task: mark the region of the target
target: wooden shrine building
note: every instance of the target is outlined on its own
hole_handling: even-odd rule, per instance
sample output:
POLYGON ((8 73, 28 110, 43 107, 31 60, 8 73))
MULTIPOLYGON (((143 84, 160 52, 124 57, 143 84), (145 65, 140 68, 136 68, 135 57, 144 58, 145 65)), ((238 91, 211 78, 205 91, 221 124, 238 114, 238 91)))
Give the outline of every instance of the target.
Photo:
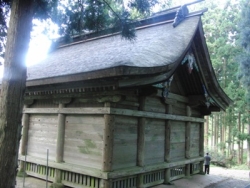
POLYGON ((138 23, 135 42, 122 39, 120 35, 112 33, 99 36, 88 35, 82 40, 75 39, 74 43, 62 45, 48 56, 42 63, 28 68, 25 98, 25 105, 23 111, 23 127, 19 158, 20 162, 20 172, 25 170, 28 175, 51 181, 58 187, 65 185, 70 187, 93 188, 142 188, 170 182, 176 179, 202 172, 204 151, 204 116, 216 111, 225 110, 232 101, 227 96, 218 84, 210 59, 204 36, 201 20, 202 12, 188 15, 180 23, 176 24, 176 10, 166 11, 138 23))

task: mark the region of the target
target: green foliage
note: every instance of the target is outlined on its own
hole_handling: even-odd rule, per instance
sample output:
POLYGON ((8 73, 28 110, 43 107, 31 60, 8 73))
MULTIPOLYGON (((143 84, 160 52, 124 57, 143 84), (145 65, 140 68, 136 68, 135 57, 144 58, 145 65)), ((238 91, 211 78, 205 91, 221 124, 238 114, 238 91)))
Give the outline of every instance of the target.
POLYGON ((242 141, 246 140, 250 140, 250 135, 246 133, 238 133, 238 139, 242 141))
POLYGON ((95 0, 97 1, 89 0, 75 0, 73 1, 65 1, 64 3, 58 2, 56 14, 53 14, 52 21, 58 24, 60 30, 59 34, 69 39, 75 36, 82 36, 91 32, 101 31, 106 29, 113 28, 114 32, 121 31, 121 36, 130 40, 135 38, 135 31, 133 23, 136 17, 141 17, 146 16, 150 14, 151 7, 155 5, 158 2, 155 0, 137 0, 129 1, 129 3, 125 3, 125 1, 119 0, 95 0))
POLYGON ((4 55, 5 47, 7 32, 7 23, 6 21, 8 17, 8 15, 10 11, 10 7, 11 1, 5 0, 0 0, 0 56, 3 57, 4 55))
POLYGON ((241 6, 242 10, 241 15, 241 19, 239 23, 240 31, 240 43, 243 49, 243 51, 238 58, 240 63, 239 72, 239 77, 242 81, 247 91, 246 98, 248 102, 248 106, 250 110, 250 73, 249 75, 250 67, 250 5, 249 1, 243 0, 241 6))
MULTIPOLYGON (((58 24, 59 30, 59 34, 61 37, 65 37, 65 41, 70 42, 72 41, 72 37, 79 36, 84 37, 85 34, 112 28, 116 28, 112 31, 116 32, 120 31, 122 36, 123 37, 130 40, 135 39, 135 35, 134 22, 136 18, 142 18, 150 15, 153 6, 157 4, 158 0, 133 0, 129 1, 119 0, 63 0, 62 1, 56 0, 36 0, 34 6, 34 19, 45 20, 58 24)), ((11 0, 0 0, 0 52, 4 52, 4 45, 6 41, 7 29, 6 21, 10 11, 11 0)), ((172 0, 166 0, 163 2, 169 2, 172 0)), ((46 33, 47 28, 45 28, 46 33)))

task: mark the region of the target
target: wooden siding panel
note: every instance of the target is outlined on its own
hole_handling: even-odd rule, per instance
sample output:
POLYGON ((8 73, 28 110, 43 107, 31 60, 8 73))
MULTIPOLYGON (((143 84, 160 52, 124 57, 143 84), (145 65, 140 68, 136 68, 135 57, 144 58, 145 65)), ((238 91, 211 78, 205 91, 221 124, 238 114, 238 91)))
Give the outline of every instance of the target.
POLYGON ((29 108, 54 108, 58 107, 58 104, 54 103, 53 100, 35 100, 35 102, 29 106, 31 107, 29 108))
POLYGON ((83 166, 96 168, 101 169, 102 165, 103 135, 104 119, 103 115, 67 115, 66 118, 65 131, 64 154, 64 161, 67 163, 75 164, 83 166))
POLYGON ((145 101, 145 111, 152 112, 165 113, 165 104, 162 103, 160 98, 156 97, 147 97, 145 101))
POLYGON ((34 115, 30 115, 29 126, 28 137, 27 154, 31 156, 40 157, 38 158, 46 159, 47 157, 47 148, 49 151, 49 160, 55 160, 57 132, 57 125, 58 117, 55 115, 38 115, 32 114, 34 115))
POLYGON ((171 127, 170 144, 170 160, 172 161, 176 161, 181 159, 185 159, 185 122, 173 121, 171 121, 171 127))
POLYGON ((136 166, 137 154, 137 131, 138 119, 133 117, 116 116, 115 120, 114 137, 113 158, 113 170, 118 169, 136 166))
POLYGON ((191 127, 191 129, 190 133, 191 131, 190 144, 190 157, 199 157, 199 147, 200 137, 199 139, 200 135, 200 127, 199 123, 192 123, 190 129, 191 127))
POLYGON ((186 108, 184 108, 177 106, 173 106, 173 114, 178 115, 186 116, 186 108))
POLYGON ((164 162, 165 146, 165 122, 164 120, 150 119, 146 119, 145 126, 145 158, 145 165, 154 164, 162 162, 164 162))

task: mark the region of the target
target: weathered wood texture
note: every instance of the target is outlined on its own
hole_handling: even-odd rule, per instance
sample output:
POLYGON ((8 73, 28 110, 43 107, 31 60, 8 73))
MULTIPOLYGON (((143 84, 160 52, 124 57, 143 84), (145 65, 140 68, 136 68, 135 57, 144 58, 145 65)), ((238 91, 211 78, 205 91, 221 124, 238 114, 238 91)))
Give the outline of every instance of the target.
POLYGON ((28 155, 33 156, 44 159, 48 158, 47 157, 47 148, 49 151, 49 160, 53 160, 54 162, 56 155, 56 141, 57 135, 58 117, 55 115, 39 115, 31 114, 29 120, 29 127, 28 136, 27 153, 28 155))
POLYGON ((175 121, 171 121, 171 128, 170 145, 170 160, 172 161, 176 161, 185 159, 185 122, 175 121))
MULTIPOLYGON (((114 136, 114 132, 115 116, 111 115, 104 115, 104 119, 105 123, 104 122, 103 137, 103 146, 104 144, 103 151, 103 156, 102 165, 103 163, 102 171, 103 171, 107 172, 112 171, 113 157, 113 148, 114 136)), ((110 103, 105 103, 105 106, 110 106, 110 103)))
POLYGON ((99 102, 98 103, 95 99, 94 101, 95 98, 91 97, 87 97, 83 98, 80 98, 72 100, 72 102, 66 105, 67 108, 78 107, 103 107, 104 105, 103 103, 99 102))
POLYGON ((199 153, 200 151, 199 144, 201 140, 200 139, 200 124, 198 123, 191 123, 190 128, 190 136, 191 134, 190 141, 190 155, 191 159, 193 157, 199 157, 199 153))
POLYGON ((115 120, 114 135, 113 157, 113 170, 122 168, 126 168, 136 166, 137 156, 137 129, 138 119, 134 117, 130 117, 130 118, 122 116, 116 116, 115 120))
POLYGON ((145 101, 145 106, 144 110, 149 112, 164 113, 165 113, 165 104, 161 102, 160 98, 158 97, 147 97, 145 101))
POLYGON ((165 122, 164 120, 150 119, 146 119, 145 126, 145 151, 144 155, 145 165, 155 164, 157 163, 164 162, 165 148, 165 122))
POLYGON ((43 100, 35 100, 35 102, 31 105, 28 107, 33 108, 57 108, 58 106, 59 105, 55 103, 54 104, 53 99, 47 99, 43 100))
POLYGON ((138 100, 138 96, 134 96, 128 95, 125 97, 124 95, 123 98, 121 101, 114 103, 111 104, 111 107, 119 108, 124 109, 138 110, 139 104, 138 100))
POLYGON ((103 115, 67 115, 66 118, 65 131, 64 154, 64 160, 66 163, 70 163, 88 167, 92 167, 94 168, 101 169, 102 165, 103 135, 104 119, 103 115))

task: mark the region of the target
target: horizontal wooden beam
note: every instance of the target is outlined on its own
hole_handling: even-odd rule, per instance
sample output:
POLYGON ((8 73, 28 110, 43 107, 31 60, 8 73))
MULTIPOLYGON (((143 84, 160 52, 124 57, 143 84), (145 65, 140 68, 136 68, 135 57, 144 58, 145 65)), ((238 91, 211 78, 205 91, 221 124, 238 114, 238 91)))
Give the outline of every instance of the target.
MULTIPOLYGON (((91 176, 104 179, 111 179, 140 174, 143 173, 147 173, 147 172, 163 170, 167 168, 171 168, 197 162, 201 162, 205 159, 202 157, 198 157, 196 158, 180 161, 168 163, 165 162, 154 165, 145 166, 141 167, 137 166, 129 168, 117 170, 110 172, 104 172, 100 170, 88 167, 87 167, 65 163, 57 163, 52 161, 48 161, 48 166, 54 168, 71 172, 88 175, 91 176)), ((26 156, 26 161, 31 163, 43 165, 47 166, 47 160, 45 159, 39 159, 35 157, 30 156, 26 156)), ((24 161, 25 161, 25 156, 19 156, 19 160, 24 161)))
POLYGON ((205 159, 202 157, 197 157, 199 158, 188 159, 181 161, 174 162, 168 163, 165 162, 156 164, 157 165, 152 165, 141 167, 136 166, 136 167, 124 169, 118 170, 113 171, 108 173, 108 178, 118 178, 126 176, 130 176, 138 174, 150 172, 155 171, 163 170, 167 168, 170 168, 179 166, 192 163, 203 161, 205 159))
MULTIPOLYGON (((59 163, 52 161, 48 161, 48 167, 52 167, 53 168, 76 173, 83 174, 99 178, 107 179, 108 178, 107 173, 97 169, 78 165, 71 164, 65 163, 59 163)), ((25 156, 21 155, 18 159, 22 161, 24 161, 32 163, 46 166, 47 164, 47 160, 45 159, 40 159, 36 157, 28 156, 27 155, 25 160, 25 156)))
POLYGON ((23 113, 34 114, 69 114, 110 114, 110 108, 108 107, 97 107, 95 108, 88 107, 84 108, 49 108, 25 108, 23 109, 23 113))
POLYGON ((200 122, 204 122, 206 121, 202 118, 189 117, 185 116, 176 115, 168 114, 158 113, 150 112, 140 111, 124 109, 111 108, 110 111, 111 114, 121 115, 128 116, 141 117, 157 119, 172 120, 179 121, 183 121, 200 122))
MULTIPOLYGON (((189 103, 189 98, 181 95, 176 94, 169 92, 167 98, 165 99, 172 99, 174 101, 179 101, 185 103, 189 103)), ((156 96, 161 97, 162 97, 162 90, 158 89, 156 96)))
POLYGON ((176 115, 159 113, 131 110, 127 109, 123 109, 108 107, 94 107, 92 108, 60 108, 62 109, 56 108, 27 108, 23 109, 23 113, 34 114, 59 114, 57 113, 64 114, 100 114, 108 114, 119 115, 137 117, 141 117, 157 119, 171 120, 180 121, 185 121, 198 122, 202 123, 206 121, 202 118, 189 117, 185 116, 176 115))

